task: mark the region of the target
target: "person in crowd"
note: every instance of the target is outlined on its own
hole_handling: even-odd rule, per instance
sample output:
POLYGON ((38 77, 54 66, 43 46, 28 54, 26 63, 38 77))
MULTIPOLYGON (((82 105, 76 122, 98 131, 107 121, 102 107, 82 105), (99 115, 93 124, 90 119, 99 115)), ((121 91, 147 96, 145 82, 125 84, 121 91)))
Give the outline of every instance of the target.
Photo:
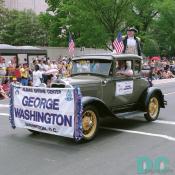
POLYGON ((24 65, 20 68, 21 78, 21 84, 24 86, 28 86, 29 76, 29 69, 27 65, 28 64, 22 64, 24 65))
POLYGON ((14 66, 16 65, 12 64, 12 61, 10 60, 7 65, 7 74, 9 77, 13 77, 15 72, 15 67, 14 66))
POLYGON ((48 77, 46 85, 48 87, 50 87, 52 82, 53 75, 51 74, 49 75, 48 76, 48 77))
POLYGON ((7 73, 7 69, 5 61, 5 58, 4 58, 0 56, 0 85, 4 79, 4 77, 5 77, 7 73))
POLYGON ((55 60, 54 59, 51 63, 50 67, 52 68, 50 69, 58 69, 58 65, 57 65, 55 60))
MULTIPOLYGON (((43 77, 43 81, 46 85, 47 84, 48 76, 49 78, 48 74, 45 73, 50 70, 50 66, 48 65, 48 61, 43 61, 44 71, 42 73, 43 77)), ((50 60, 49 61, 50 63, 50 60)))
POLYGON ((45 72, 49 70, 48 62, 47 61, 43 61, 44 71, 45 72))
POLYGON ((116 75, 120 75, 131 76, 133 75, 133 71, 129 65, 126 64, 128 63, 124 60, 119 60, 119 62, 118 60, 116 64, 117 66, 116 75))
POLYGON ((11 60, 13 66, 16 67, 17 65, 17 57, 15 55, 11 60))
POLYGON ((45 66, 42 59, 39 59, 38 61, 38 65, 41 72, 44 72, 45 70, 45 66))
POLYGON ((164 68, 164 74, 163 75, 166 79, 171 78, 175 78, 175 77, 171 71, 170 72, 169 66, 166 66, 166 68, 164 68))
POLYGON ((20 85, 20 81, 19 80, 18 82, 16 77, 13 77, 12 80, 11 84, 12 83, 18 85, 20 85))
POLYGON ((17 65, 14 72, 14 76, 18 82, 21 82, 21 76, 20 67, 17 65))
POLYGON ((42 82, 42 77, 43 79, 42 75, 42 71, 41 73, 39 65, 35 65, 35 70, 33 72, 33 77, 32 75, 33 79, 33 86, 38 87, 39 87, 42 82))
POLYGON ((39 64, 37 63, 39 62, 35 59, 34 59, 31 64, 30 66, 31 70, 35 70, 35 65, 39 64))
POLYGON ((3 99, 8 98, 8 97, 4 90, 3 89, 2 85, 0 83, 0 99, 3 99))
POLYGON ((126 35, 123 39, 124 48, 123 53, 133 54, 137 54, 137 55, 141 56, 142 53, 141 52, 140 39, 134 35, 139 31, 133 27, 129 27, 127 30, 127 37, 126 35))
POLYGON ((10 84, 8 78, 6 78, 3 83, 2 86, 3 89, 7 96, 9 94, 10 88, 10 84))

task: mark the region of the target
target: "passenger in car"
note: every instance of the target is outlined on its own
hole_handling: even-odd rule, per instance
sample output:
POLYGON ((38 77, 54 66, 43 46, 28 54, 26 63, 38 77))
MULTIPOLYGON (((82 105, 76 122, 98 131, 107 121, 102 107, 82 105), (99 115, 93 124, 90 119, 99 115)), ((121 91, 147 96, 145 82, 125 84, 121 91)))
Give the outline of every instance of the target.
POLYGON ((116 65, 118 64, 118 66, 116 70, 116 74, 117 76, 122 75, 129 76, 133 76, 133 70, 131 69, 131 65, 128 65, 130 64, 125 61, 127 60, 119 60, 117 64, 116 65))

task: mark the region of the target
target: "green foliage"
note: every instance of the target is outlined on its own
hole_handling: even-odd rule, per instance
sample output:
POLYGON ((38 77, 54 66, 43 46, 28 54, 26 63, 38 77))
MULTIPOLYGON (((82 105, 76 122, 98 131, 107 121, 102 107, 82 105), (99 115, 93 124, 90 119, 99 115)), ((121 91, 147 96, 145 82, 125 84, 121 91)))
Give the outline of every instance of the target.
MULTIPOLYGON (((54 14, 52 18, 56 24, 60 25, 60 29, 59 33, 55 30, 55 26, 50 26, 49 29, 50 31, 55 32, 55 35, 61 35, 61 28, 66 30, 66 39, 70 31, 73 35, 77 46, 94 47, 107 47, 107 42, 111 42, 116 38, 117 32, 125 28, 125 24, 127 17, 128 6, 132 0, 100 0, 102 1, 96 0, 62 0, 58 1, 54 0, 48 0, 49 8, 54 14), (69 25, 69 28, 65 27, 69 25)), ((57 39, 58 41, 58 37, 54 36, 56 37, 49 38, 53 41, 57 39)), ((59 38, 61 44, 62 40, 66 40, 64 36, 63 38, 59 38)))
POLYGON ((15 10, 9 10, 5 9, 3 13, 1 22, 0 26, 0 43, 3 43, 15 45, 47 45, 47 33, 43 26, 40 22, 38 16, 31 11, 24 11, 20 12, 15 10))
POLYGON ((174 18, 175 14, 175 4, 173 0, 167 0, 160 4, 159 5, 160 15, 158 19, 155 22, 155 24, 153 34, 154 35, 156 40, 159 42, 159 46, 161 50, 161 55, 164 51, 165 52, 169 55, 175 55, 175 44, 174 46, 175 40, 175 22, 174 18))
POLYGON ((151 26, 154 21, 154 20, 158 14, 159 13, 157 5, 159 2, 160 4, 162 0, 153 0, 155 1, 149 0, 135 0, 131 5, 131 10, 132 14, 130 16, 129 20, 130 20, 138 27, 140 31, 144 32, 148 32, 151 26))
POLYGON ((1 35, 1 34, 3 31, 3 27, 6 23, 6 10, 3 5, 4 1, 2 0, 0 0, 0 42, 2 40, 1 35))
POLYGON ((161 0, 153 0, 155 1, 149 0, 136 0, 131 4, 130 9, 130 15, 128 19, 128 25, 132 25, 133 24, 139 31, 139 35, 141 39, 142 45, 143 46, 142 49, 144 54, 147 55, 155 55, 159 54, 159 47, 157 42, 152 34, 153 28, 155 21, 159 14, 159 10, 158 9, 157 4, 161 2, 161 0))
POLYGON ((146 55, 161 55, 163 51, 164 52, 168 53, 168 55, 172 55, 173 52, 175 47, 174 47, 173 43, 175 42, 174 32, 175 23, 173 19, 174 14, 175 16, 174 0, 153 0, 155 1, 149 0, 135 0, 132 4, 131 13, 130 18, 128 18, 139 30, 139 34, 142 40, 143 46, 143 53, 146 55))
POLYGON ((71 33, 75 41, 76 47, 83 47, 106 48, 111 49, 111 44, 119 31, 122 31, 124 36, 127 26, 135 26, 139 31, 138 35, 141 39, 144 55, 159 55, 166 52, 169 56, 175 54, 175 29, 174 31, 175 25, 174 19, 175 13, 175 5, 174 0, 95 0, 46 0, 49 6, 47 12, 37 15, 30 11, 19 12, 14 10, 10 11, 6 9, 2 6, 2 0, 0 0, 0 42, 17 45, 38 45, 61 46, 67 47, 69 35, 71 33))

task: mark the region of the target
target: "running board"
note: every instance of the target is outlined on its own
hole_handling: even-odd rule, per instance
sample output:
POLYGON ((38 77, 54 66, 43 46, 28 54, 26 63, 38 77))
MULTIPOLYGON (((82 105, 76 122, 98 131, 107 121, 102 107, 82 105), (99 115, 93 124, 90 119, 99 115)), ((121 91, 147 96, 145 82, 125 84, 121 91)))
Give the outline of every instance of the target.
POLYGON ((145 112, 141 111, 133 111, 131 112, 117 113, 114 115, 118 118, 129 118, 140 117, 144 117, 145 112))

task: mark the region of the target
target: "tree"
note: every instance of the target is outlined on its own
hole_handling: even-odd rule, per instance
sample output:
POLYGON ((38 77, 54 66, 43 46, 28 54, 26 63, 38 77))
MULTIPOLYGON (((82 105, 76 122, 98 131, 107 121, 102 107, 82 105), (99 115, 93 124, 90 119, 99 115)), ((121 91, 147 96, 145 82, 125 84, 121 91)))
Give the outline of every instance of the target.
POLYGON ((48 41, 48 45, 51 46, 65 46, 65 40, 61 40, 59 37, 59 36, 61 32, 61 25, 59 20, 57 16, 53 16, 51 15, 47 12, 45 13, 43 13, 39 15, 39 20, 41 24, 42 24, 44 28, 47 32, 48 38, 47 37, 48 41))
POLYGON ((0 0, 0 13, 1 15, 4 10, 4 0, 0 0))
POLYGON ((154 21, 155 18, 158 17, 159 13, 159 9, 157 4, 161 3, 163 1, 161 0, 153 0, 155 1, 149 0, 135 0, 131 5, 130 9, 131 9, 132 14, 130 16, 129 21, 133 22, 139 29, 143 33, 145 33, 149 31, 151 26, 154 21))
POLYGON ((140 32, 140 36, 143 44, 143 50, 146 55, 160 55, 162 51, 171 52, 173 51, 174 46, 173 41, 174 43, 174 37, 173 33, 174 29, 174 22, 173 18, 175 9, 174 6, 174 1, 172 0, 157 0, 153 1, 147 0, 135 0, 133 4, 132 5, 132 12, 130 16, 130 21, 138 28, 140 32))
POLYGON ((21 44, 22 43, 28 45, 46 45, 47 43, 47 39, 45 33, 45 32, 42 27, 39 23, 38 17, 31 11, 25 11, 27 12, 23 12, 19 13, 18 17, 15 22, 16 22, 14 37, 15 37, 14 44, 17 45, 21 44), (21 36, 22 33, 22 38, 21 36))
POLYGON ((166 51, 168 55, 175 55, 175 44, 174 46, 175 40, 175 23, 174 19, 175 13, 175 7, 174 0, 167 0, 160 4, 159 5, 160 15, 158 19, 156 20, 153 32, 153 34, 155 37, 158 43, 161 50, 161 53, 166 51))
POLYGON ((66 26, 70 26, 68 31, 73 33, 77 43, 80 45, 90 46, 97 47, 107 46, 108 41, 113 42, 116 36, 118 31, 122 30, 125 26, 126 21, 127 17, 127 13, 129 5, 133 0, 100 0, 102 1, 96 0, 65 0, 67 1, 61 0, 48 0, 47 2, 49 6, 49 10, 51 10, 54 14, 54 18, 56 17, 59 24, 62 29, 66 26))
POLYGON ((6 23, 6 9, 4 7, 4 1, 2 0, 0 0, 0 44, 2 41, 2 36, 1 35, 3 31, 3 27, 6 23))
POLYGON ((143 53, 146 55, 155 55, 159 54, 160 50, 159 46, 155 37, 153 34, 154 26, 156 19, 159 18, 160 12, 158 4, 162 3, 162 0, 157 0, 153 1, 149 0, 134 0, 130 7, 130 14, 128 20, 128 25, 134 25, 139 31, 139 36, 141 39, 142 46, 143 50, 143 53))
POLYGON ((39 20, 39 17, 31 11, 24 11, 20 12, 15 10, 7 10, 7 8, 3 14, 3 21, 0 26, 1 27, 0 34, 0 42, 3 43, 14 45, 40 45, 42 46, 47 45, 47 32, 43 27, 39 20))
POLYGON ((16 20, 18 16, 18 12, 14 10, 13 12, 12 12, 8 10, 4 13, 3 19, 4 19, 2 24, 1 27, 1 31, 0 35, 1 41, 2 43, 11 44, 12 44, 15 38, 14 36, 16 24, 16 20))

